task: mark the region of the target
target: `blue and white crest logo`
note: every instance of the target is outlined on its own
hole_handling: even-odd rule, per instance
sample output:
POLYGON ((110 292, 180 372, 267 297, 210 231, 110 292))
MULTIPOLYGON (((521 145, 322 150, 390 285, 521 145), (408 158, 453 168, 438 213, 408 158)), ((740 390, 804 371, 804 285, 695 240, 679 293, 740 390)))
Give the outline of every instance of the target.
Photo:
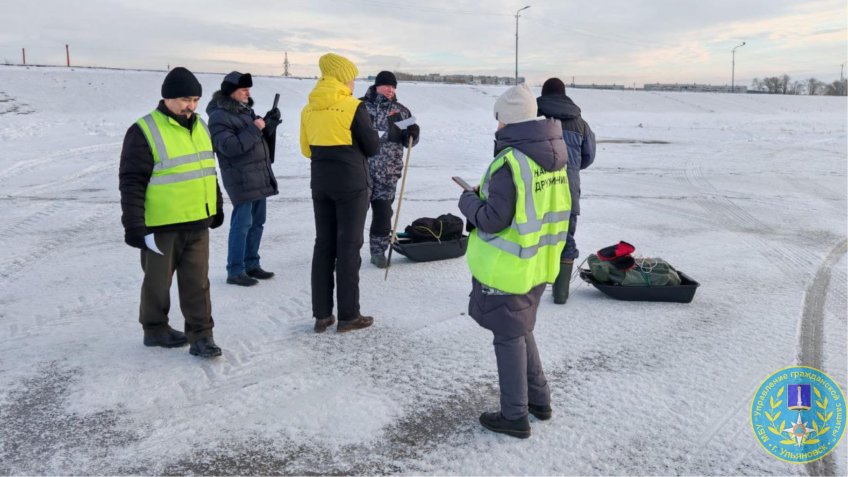
POLYGON ((783 461, 794 463, 807 463, 823 458, 835 448, 843 435, 845 428, 845 400, 841 390, 831 378, 816 368, 796 366, 783 369, 771 375, 762 384, 753 398, 751 412, 753 430, 760 444, 771 454, 783 461))

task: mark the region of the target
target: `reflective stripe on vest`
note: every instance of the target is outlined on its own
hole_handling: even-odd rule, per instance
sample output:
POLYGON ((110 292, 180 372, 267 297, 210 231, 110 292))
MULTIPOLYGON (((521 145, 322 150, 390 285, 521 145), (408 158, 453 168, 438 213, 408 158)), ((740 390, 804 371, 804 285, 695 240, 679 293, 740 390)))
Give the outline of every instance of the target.
MULTIPOLYGON (((570 210, 560 211, 546 211, 541 220, 537 218, 533 187, 534 177, 526 155, 519 150, 508 148, 499 155, 484 178, 480 189, 483 193, 483 198, 487 197, 491 177, 506 161, 507 155, 511 152, 519 167, 524 198, 524 210, 523 217, 527 221, 521 223, 517 221, 519 214, 517 208, 510 227, 518 231, 518 235, 529 235, 540 231, 545 224, 552 224, 558 222, 567 222, 570 218, 570 210)), ((518 244, 501 238, 498 234, 494 234, 478 231, 478 237, 497 248, 520 258, 528 258, 534 256, 538 251, 539 247, 556 244, 560 241, 564 241, 567 234, 567 232, 541 236, 538 243, 529 247, 522 247, 518 244)), ((563 183, 567 184, 567 176, 565 176, 563 183)), ((518 188, 518 181, 514 181, 518 188)), ((520 201, 516 206, 520 205, 520 201)))
POLYGON ((484 201, 488 195, 491 178, 502 167, 510 167, 516 194, 515 212, 511 225, 494 234, 484 232, 478 228, 471 233, 466 256, 472 273, 477 280, 490 287, 512 294, 523 294, 539 284, 554 281, 559 271, 560 257, 567 237, 571 202, 566 170, 546 171, 520 151, 508 148, 497 156, 481 180, 480 195, 484 201))
MULTIPOLYGON (((155 173, 178 166, 206 159, 214 159, 214 152, 210 150, 173 157, 169 157, 160 131, 151 113, 142 118, 151 134, 156 151, 159 160, 155 162, 153 171, 154 175, 151 179, 150 183, 156 185, 177 182, 181 180, 189 180, 210 175, 216 175, 215 168, 211 168, 211 172, 206 169, 179 174, 175 174, 168 176, 156 176, 155 173), (198 172, 206 172, 200 175, 194 174, 198 172)), ((211 138, 208 127, 202 119, 198 117, 197 122, 202 125, 208 136, 211 138)))
POLYGON ((211 139, 208 128, 201 118, 197 118, 194 129, 190 130, 180 125, 174 119, 156 110, 137 121, 148 142, 154 161, 154 167, 145 194, 145 225, 156 226, 198 221, 217 214, 217 186, 215 162, 211 139))

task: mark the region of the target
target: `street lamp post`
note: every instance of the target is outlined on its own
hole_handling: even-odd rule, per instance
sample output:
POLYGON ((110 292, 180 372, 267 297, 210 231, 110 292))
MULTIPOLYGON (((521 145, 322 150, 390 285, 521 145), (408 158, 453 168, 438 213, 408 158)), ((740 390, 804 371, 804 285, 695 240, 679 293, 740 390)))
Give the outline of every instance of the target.
POLYGON ((740 45, 738 45, 732 49, 732 78, 731 93, 735 93, 735 50, 745 45, 747 43, 743 41, 740 45))
POLYGON ((518 41, 519 37, 518 32, 518 21, 520 16, 520 12, 531 7, 529 5, 517 10, 515 15, 516 21, 516 32, 515 36, 516 40, 515 53, 515 84, 518 85, 518 41))

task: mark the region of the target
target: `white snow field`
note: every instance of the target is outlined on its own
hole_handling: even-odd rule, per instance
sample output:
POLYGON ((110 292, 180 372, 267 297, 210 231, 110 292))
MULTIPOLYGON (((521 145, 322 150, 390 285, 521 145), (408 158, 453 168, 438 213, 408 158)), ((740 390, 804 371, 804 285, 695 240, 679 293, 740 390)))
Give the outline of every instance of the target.
MULTIPOLYGON (((544 423, 531 418, 532 438, 520 440, 487 432, 476 422, 480 412, 498 407, 497 379, 491 334, 466 315, 470 276, 464 259, 417 263, 395 254, 388 279, 368 262, 367 244, 362 250, 361 311, 376 316, 373 328, 342 335, 313 333, 309 287, 314 228, 309 187, 309 162, 298 152, 299 113, 315 80, 257 77, 252 92, 262 115, 278 91, 284 122, 278 130, 276 165, 280 194, 270 199, 261 256, 263 266, 278 276, 249 289, 225 284, 227 224, 212 232, 210 276, 216 339, 225 354, 212 362, 190 356, 186 349, 144 348, 137 318, 142 275, 138 251, 123 244, 117 172, 125 129, 156 105, 164 72, 2 66, 0 70, 0 456, 0 474, 335 474, 540 475, 847 475, 847 438, 822 462, 800 466, 776 460, 759 445, 751 429, 750 402, 765 377, 784 367, 802 364, 821 368, 846 391, 846 98, 568 90, 601 141, 594 166, 583 172, 583 197, 577 237, 582 259, 597 249, 626 239, 642 257, 662 257, 701 283, 690 304, 616 301, 576 279, 567 306, 554 305, 548 291, 539 310, 535 335, 553 394, 554 418, 544 423)), ((491 160, 495 123, 490 110, 504 87, 400 83, 398 97, 418 117, 423 137, 413 152, 400 219, 402 227, 419 217, 455 213, 460 190, 449 178, 455 174, 476 182, 491 160)), ((203 109, 224 75, 202 73, 203 109)), ((175 283, 171 323, 182 328, 175 283)), ((362 95, 369 83, 360 80, 355 94, 362 95)))

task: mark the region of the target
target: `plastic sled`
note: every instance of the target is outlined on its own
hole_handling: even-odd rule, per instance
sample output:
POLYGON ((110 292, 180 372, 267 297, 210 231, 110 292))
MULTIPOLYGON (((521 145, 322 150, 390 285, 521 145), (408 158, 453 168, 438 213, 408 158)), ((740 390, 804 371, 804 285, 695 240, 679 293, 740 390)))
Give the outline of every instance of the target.
POLYGON ((632 301, 647 301, 688 303, 692 301, 696 291, 700 284, 684 273, 678 270, 681 281, 681 285, 671 286, 623 286, 616 284, 603 283, 596 281, 589 269, 580 269, 579 273, 581 278, 608 296, 619 300, 632 301))

